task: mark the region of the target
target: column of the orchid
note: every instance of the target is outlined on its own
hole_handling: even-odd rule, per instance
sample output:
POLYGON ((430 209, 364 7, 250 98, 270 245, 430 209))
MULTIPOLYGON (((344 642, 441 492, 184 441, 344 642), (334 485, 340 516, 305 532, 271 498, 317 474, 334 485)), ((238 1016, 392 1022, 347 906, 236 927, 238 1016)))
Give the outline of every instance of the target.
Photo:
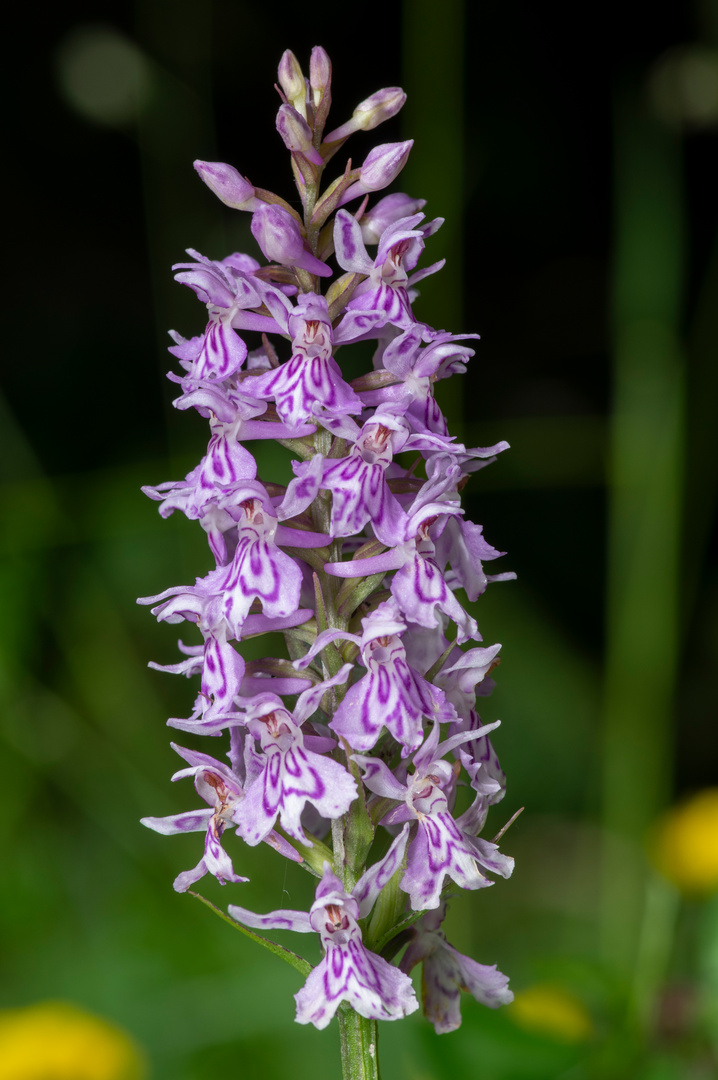
POLYGON ((228 826, 250 847, 265 842, 318 878, 312 909, 259 915, 233 904, 229 913, 244 926, 318 932, 325 956, 296 995, 298 1021, 324 1028, 339 1010, 345 1076, 377 1076, 376 1020, 400 1018, 419 1007, 407 972, 424 961, 425 1011, 439 1032, 459 1026, 459 988, 492 1007, 512 999, 504 975, 457 953, 441 933, 448 888, 480 889, 511 873, 512 861, 478 833, 506 788, 498 760, 476 709, 477 696, 488 693, 499 647, 465 647, 481 635, 455 591, 475 601, 490 582, 514 575, 486 575, 482 564, 500 555, 465 516, 459 494, 470 477, 507 446, 467 449, 450 435, 433 392, 435 381, 463 371, 473 353, 464 336, 432 329, 413 315, 414 285, 443 264, 417 269, 427 239, 442 223, 424 219, 423 202, 397 192, 368 207, 369 197, 393 181, 406 161, 412 143, 383 144, 323 187, 324 168, 354 131, 371 129, 400 110, 405 95, 396 88, 380 91, 358 106, 349 122, 324 135, 331 98, 331 66, 322 48, 313 49, 308 80, 290 51, 281 58, 277 130, 287 147, 303 213, 272 191, 256 187, 226 163, 194 163, 202 179, 227 205, 252 214, 251 229, 266 263, 240 253, 214 261, 192 251, 175 275, 208 307, 205 333, 189 340, 173 334, 181 375, 168 375, 182 390, 175 407, 196 409, 211 425, 207 454, 185 480, 145 489, 165 517, 178 509, 204 528, 216 565, 205 577, 143 600, 162 621, 195 623, 202 640, 179 645, 183 659, 162 669, 201 679, 191 717, 168 722, 181 731, 223 737, 228 762, 175 745, 186 764, 173 778, 191 777, 207 808, 143 821, 159 833, 204 832, 204 852, 196 868, 179 874, 174 887, 183 892, 209 872, 221 882, 246 883, 222 843, 228 826), (292 453, 294 477, 288 485, 260 476, 248 443, 273 438, 292 453), (275 630, 286 635, 287 656, 244 662, 242 641, 275 630), (374 341, 373 369, 348 382, 342 372, 342 356, 354 343, 374 341), (454 809, 460 785, 471 794, 462 813, 454 809))

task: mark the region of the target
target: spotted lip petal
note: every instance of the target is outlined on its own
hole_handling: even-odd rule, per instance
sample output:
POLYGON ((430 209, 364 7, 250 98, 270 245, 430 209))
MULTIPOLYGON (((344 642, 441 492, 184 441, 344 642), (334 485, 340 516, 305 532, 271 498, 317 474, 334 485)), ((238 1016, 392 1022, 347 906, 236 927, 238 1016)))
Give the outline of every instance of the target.
POLYGON ((383 726, 401 744, 403 757, 419 748, 423 740, 423 717, 451 722, 457 719, 454 708, 446 700, 443 692, 429 683, 407 663, 405 649, 399 637, 395 635, 371 640, 362 649, 363 660, 368 673, 352 686, 337 709, 330 725, 335 732, 344 737, 354 750, 365 751, 373 747, 383 726))
MULTIPOLYGON (((325 683, 302 693, 293 718, 278 697, 271 694, 260 695, 246 703, 245 717, 250 733, 261 743, 261 753, 258 758, 259 773, 249 786, 234 818, 240 835, 249 845, 254 846, 266 838, 278 819, 286 832, 300 843, 312 846, 301 826, 301 815, 307 803, 311 804, 321 817, 332 820, 347 812, 358 793, 356 782, 342 765, 332 759, 307 747, 304 734, 296 719, 303 719, 307 700, 314 702, 314 694, 319 700, 327 687, 325 683)), ((308 709, 315 711, 312 703, 308 709)))
POLYGON ((221 838, 235 806, 243 797, 243 789, 238 779, 226 766, 207 755, 175 746, 174 749, 190 762, 190 767, 175 774, 174 779, 190 776, 194 778, 198 792, 210 805, 211 810, 162 818, 144 818, 142 823, 158 832, 171 833, 200 830, 204 825, 206 829, 204 855, 195 868, 179 875, 174 883, 175 890, 181 892, 186 890, 209 872, 222 884, 227 882, 242 883, 250 879, 236 875, 231 860, 222 847, 221 838))
POLYGON ((457 642, 461 644, 471 638, 480 638, 476 621, 459 603, 428 550, 426 553, 416 549, 412 558, 407 560, 392 580, 391 591, 406 618, 420 626, 433 627, 439 623, 438 611, 443 612, 457 624, 457 642))
POLYGON ((363 1017, 381 1020, 397 1020, 409 1015, 419 1007, 411 982, 401 971, 376 954, 366 949, 360 940, 351 940, 344 945, 329 946, 324 957, 310 974, 303 988, 294 996, 297 1005, 296 1022, 303 1024, 311 1023, 320 1030, 327 1027, 340 1004, 345 1001, 363 1017))
POLYGON ((369 521, 375 536, 383 543, 392 545, 400 541, 406 530, 406 515, 400 504, 387 485, 386 474, 395 453, 400 452, 406 443, 410 431, 402 420, 388 412, 377 411, 360 429, 355 425, 354 443, 348 456, 337 460, 325 460, 319 486, 332 493, 331 530, 333 538, 357 535, 369 521))
POLYGON ((444 879, 447 875, 460 887, 469 890, 476 890, 494 884, 478 869, 476 857, 461 833, 448 810, 435 809, 429 814, 423 815, 419 820, 417 833, 409 848, 406 871, 400 884, 402 889, 409 894, 411 906, 416 911, 439 906, 444 879))
POLYGON ((449 763, 441 760, 442 755, 474 737, 473 731, 459 733, 439 744, 439 723, 435 722, 431 733, 414 757, 415 770, 406 783, 402 783, 381 759, 355 754, 353 759, 363 771, 364 785, 375 794, 395 801, 399 804, 383 818, 381 824, 390 825, 416 821, 416 832, 408 847, 407 868, 399 887, 409 894, 411 906, 415 911, 438 907, 445 877, 449 876, 460 887, 473 890, 494 884, 479 869, 479 865, 508 877, 514 862, 501 854, 494 845, 489 845, 464 831, 462 826, 469 823, 467 815, 455 822, 449 810, 449 798, 455 785, 456 775, 449 763))
POLYGON ((210 319, 199 349, 191 359, 190 374, 196 380, 208 378, 220 381, 226 380, 242 366, 247 355, 247 346, 235 332, 238 328, 273 331, 280 329, 274 320, 249 309, 260 308, 263 301, 263 290, 258 281, 230 261, 219 262, 211 260, 191 250, 196 262, 175 264, 175 280, 191 288, 208 307, 210 319))
POLYGON ((320 1030, 327 1026, 341 1003, 346 1000, 360 1015, 369 1018, 391 1020, 400 1019, 419 1008, 411 982, 406 974, 364 946, 358 920, 361 914, 367 914, 377 895, 401 863, 406 839, 406 829, 395 840, 384 858, 360 879, 352 893, 346 893, 328 862, 324 863, 323 875, 316 889, 315 900, 309 913, 282 909, 262 917, 237 906, 229 906, 229 913, 240 922, 255 928, 293 929, 305 933, 313 929, 319 933, 325 956, 309 975, 304 986, 295 996, 297 1007, 296 1021, 303 1024, 311 1023, 320 1030))
POLYGON ((332 354, 333 334, 325 297, 305 293, 293 307, 285 305, 282 312, 277 309, 277 317, 292 338, 292 357, 277 368, 244 380, 243 389, 259 400, 273 400, 281 420, 286 424, 299 425, 305 422, 321 407, 336 415, 361 412, 361 401, 352 389, 343 379, 340 368, 332 354))
POLYGON ((309 356, 299 352, 277 369, 244 381, 248 391, 260 399, 274 400, 280 419, 286 424, 297 426, 313 416, 319 406, 337 413, 361 413, 361 401, 344 380, 339 366, 332 356, 309 356))

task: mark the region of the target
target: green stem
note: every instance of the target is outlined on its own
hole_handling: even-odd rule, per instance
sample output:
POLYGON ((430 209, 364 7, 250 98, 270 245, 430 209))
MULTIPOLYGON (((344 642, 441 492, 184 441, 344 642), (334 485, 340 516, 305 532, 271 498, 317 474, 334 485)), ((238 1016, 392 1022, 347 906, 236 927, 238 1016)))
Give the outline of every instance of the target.
POLYGON ((657 996, 661 987, 664 986, 674 944, 680 905, 680 895, 676 887, 654 873, 648 878, 642 924, 638 938, 636 960, 632 978, 631 997, 629 1004, 629 1022, 640 1031, 648 1031, 655 1012, 657 996))
POLYGON ((620 969, 633 972, 647 881, 643 850, 646 830, 668 800, 671 786, 672 716, 679 653, 680 557, 684 467, 684 364, 679 337, 682 293, 682 205, 679 149, 673 136, 647 114, 639 91, 626 87, 618 97, 616 113, 616 223, 613 314, 615 349, 609 472, 608 611, 602 757, 604 846, 602 913, 604 955, 620 969))
MULTIPOLYGON (((379 1080, 377 1021, 364 1018, 344 1004, 338 1012, 343 1080, 379 1080)), ((350 892, 362 870, 373 834, 363 798, 358 799, 346 815, 332 822, 333 860, 335 873, 343 878, 345 889, 350 892)), ((324 608, 324 620, 328 627, 347 628, 350 617, 338 614, 336 598, 340 583, 325 572, 322 566, 316 566, 324 608)), ((304 216, 306 233, 313 253, 317 255, 320 227, 311 226, 311 219, 318 196, 321 171, 313 184, 307 181, 304 197, 304 216)), ((329 532, 331 513, 331 494, 320 492, 311 509, 314 527, 321 532, 329 532)), ((313 439, 315 453, 330 454, 333 440, 330 432, 319 427, 313 439)), ((330 560, 340 559, 341 545, 335 540, 330 547, 330 560)))
POLYGON ((339 1011, 340 1039, 343 1080, 380 1080, 378 1053, 378 1025, 376 1020, 364 1018, 352 1009, 348 1007, 339 1011))

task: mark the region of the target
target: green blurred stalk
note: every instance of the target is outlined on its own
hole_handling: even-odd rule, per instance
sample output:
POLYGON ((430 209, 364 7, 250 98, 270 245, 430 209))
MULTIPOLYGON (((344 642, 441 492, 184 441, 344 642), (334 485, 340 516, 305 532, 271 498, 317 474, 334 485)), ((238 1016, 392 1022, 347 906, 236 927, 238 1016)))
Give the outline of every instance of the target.
POLYGON ((602 757, 602 807, 605 841, 603 865, 602 934, 604 957, 620 969, 633 970, 645 903, 646 879, 643 847, 647 829, 670 795, 673 709, 678 642, 679 606, 679 559, 683 494, 684 425, 684 374, 679 334, 682 281, 682 200, 679 150, 675 136, 647 114, 636 91, 625 89, 617 97, 615 121, 615 233, 613 309, 614 349, 614 396, 609 449, 609 508, 606 659, 602 757))
POLYGON ((687 462, 686 474, 687 502, 685 541, 685 564, 686 586, 684 598, 684 618, 687 623, 700 599, 701 580, 704 575, 718 499, 718 455, 715 451, 716 439, 716 418, 718 399, 718 366, 716 359, 718 336, 718 237, 716 237, 711 258, 697 298, 688 340, 689 368, 687 393, 688 403, 687 462))
MULTIPOLYGON (((465 26, 464 0, 444 0, 439 8, 432 0, 403 0, 403 39, 402 84, 407 94, 407 102, 402 112, 404 138, 414 138, 415 144, 401 179, 402 190, 427 200, 425 211, 429 219, 439 215, 446 219, 439 233, 429 239, 422 266, 446 257, 445 268, 419 285, 421 296, 417 306, 418 317, 434 326, 456 332, 477 329, 463 326, 463 240, 465 199, 464 170, 464 48, 465 26)), ((439 383, 437 394, 451 430, 461 441, 463 416, 461 392, 456 379, 439 383)))
POLYGON ((379 1065, 377 1049, 378 1039, 378 1021, 362 1017, 350 1007, 338 1011, 343 1080, 380 1080, 379 1065))

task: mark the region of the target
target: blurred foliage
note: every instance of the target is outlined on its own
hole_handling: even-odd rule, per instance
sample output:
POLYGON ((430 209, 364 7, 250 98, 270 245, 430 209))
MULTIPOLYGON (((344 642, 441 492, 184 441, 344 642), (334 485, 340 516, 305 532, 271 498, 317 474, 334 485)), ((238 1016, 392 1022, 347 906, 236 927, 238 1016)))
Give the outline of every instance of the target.
MULTIPOLYGON (((146 1051, 153 1080, 203 1080, 221 1073, 331 1080, 340 1068, 335 1038, 293 1024, 293 999, 302 979, 170 886, 175 874, 196 862, 196 837, 161 838, 140 828, 138 818, 186 810, 196 802, 190 783, 169 784, 176 763, 164 721, 190 711, 191 686, 145 667, 174 660, 174 638, 133 600, 209 570, 203 532, 177 515, 163 522, 138 487, 183 475, 203 452, 204 423, 170 409, 165 330, 197 333, 202 317, 195 300, 172 283, 169 267, 190 244, 215 257, 251 245, 246 222, 215 205, 190 170, 193 157, 228 160, 268 187, 289 171, 273 133, 272 71, 285 45, 302 57, 320 40, 334 60, 337 116, 381 85, 405 83, 412 107, 405 132, 388 125, 384 138, 416 137, 409 190, 432 195, 428 213, 452 215, 442 243, 450 262, 442 287, 419 298, 419 316, 484 335, 468 375, 438 389, 469 445, 513 444, 467 491, 467 511, 519 572, 519 582, 492 586, 475 608, 485 642, 504 642, 495 694, 483 702, 485 720, 503 719, 496 741, 510 782, 506 801, 491 813, 490 832, 526 805, 503 844, 517 859, 515 878, 454 902, 446 931, 456 947, 507 972, 525 1011, 484 1009, 465 996, 462 1029, 441 1038, 418 1016, 381 1027, 383 1069, 394 1080, 439 1080, 478 1072, 495 1080, 708 1080, 718 1072, 718 896, 685 897, 650 865, 643 827, 671 797, 716 784, 715 667, 718 650, 718 576, 708 550, 715 519, 718 302, 715 81, 718 16, 714 0, 666 13, 607 13, 605 26, 578 8, 407 3, 373 13, 315 31, 298 8, 254 5, 233 0, 117 0, 49 12, 32 53, 10 50, 5 70, 43 125, 9 116, 25 168, 7 228, 14 255, 30 279, 58 267, 31 319, 8 316, 7 403, 2 403, 2 622, 0 626, 1 845, 6 885, 0 896, 2 1005, 12 1010, 46 1001, 70 1002, 125 1029, 146 1051), (606 881, 631 882, 638 915, 606 914, 606 881), (643 479, 616 519, 617 475, 639 463, 643 479), (635 150, 636 175, 610 169, 622 137, 635 150), (606 725, 605 656, 622 717, 606 725), (600 941, 600 926, 629 942, 621 964, 600 941), (635 335, 619 333, 621 320, 657 303, 635 335), (665 407, 678 408, 678 443, 665 439, 665 407), (665 377, 679 357, 682 399, 665 377), (441 77, 463 35, 465 59, 441 77), (567 1039, 566 1016, 586 1037, 567 1039), (646 662, 645 627, 656 647, 646 662)), ((306 904, 311 886, 297 867, 234 841, 238 870, 251 878, 238 902, 257 910, 306 904)), ((707 867, 714 825, 688 820, 690 803, 664 821, 662 868, 675 881, 697 841, 692 871, 707 867)), ((202 891, 222 908, 239 894, 204 881, 202 891)), ((283 450, 267 466, 287 468, 283 450)))

